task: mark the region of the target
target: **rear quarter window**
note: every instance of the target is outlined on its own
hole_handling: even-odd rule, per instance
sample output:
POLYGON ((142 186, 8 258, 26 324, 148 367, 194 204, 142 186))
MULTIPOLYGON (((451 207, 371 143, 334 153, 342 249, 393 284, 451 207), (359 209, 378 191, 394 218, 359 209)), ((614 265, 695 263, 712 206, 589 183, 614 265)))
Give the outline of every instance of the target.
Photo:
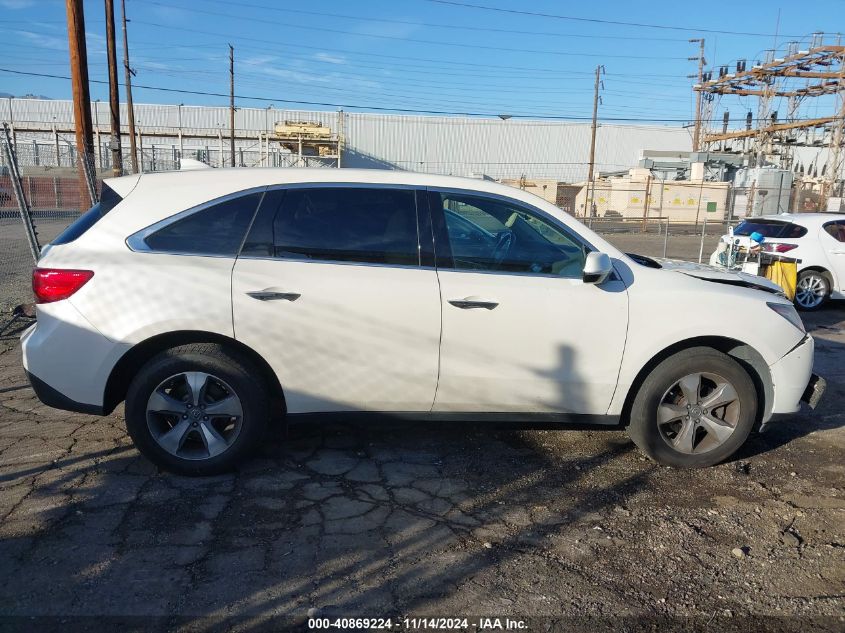
MULTIPOLYGON (((167 222, 165 226, 147 235, 143 240, 147 250, 162 253, 217 256, 236 256, 264 192, 259 191, 230 198, 192 212, 182 218, 167 222)), ((134 240, 130 237, 130 246, 134 240)))
POLYGON ((83 214, 63 231, 53 240, 51 241, 51 245, 63 245, 74 241, 86 232, 123 200, 113 189, 103 182, 100 197, 100 201, 83 214))
POLYGON ((823 228, 830 235, 839 242, 845 243, 845 220, 841 221, 838 221, 825 224, 823 228))

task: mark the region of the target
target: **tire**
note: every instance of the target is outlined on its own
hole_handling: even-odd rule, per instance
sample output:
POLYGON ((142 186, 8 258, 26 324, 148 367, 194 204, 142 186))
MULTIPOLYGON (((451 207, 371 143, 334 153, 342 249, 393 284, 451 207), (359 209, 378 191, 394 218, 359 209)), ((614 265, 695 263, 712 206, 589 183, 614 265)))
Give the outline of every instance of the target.
POLYGON ((830 295, 830 283, 827 277, 823 272, 812 269, 800 271, 797 278, 796 293, 794 304, 799 310, 806 311, 815 311, 820 309, 827 301, 830 295))
POLYGON ((742 366, 729 356, 709 347, 697 347, 684 350, 660 362, 644 380, 632 404, 628 434, 644 454, 661 465, 683 468, 697 468, 716 465, 729 457, 745 442, 755 423, 758 403, 753 380, 742 366), (688 401, 687 394, 698 394, 698 402, 693 404, 688 401))
POLYGON ((251 361, 235 351, 216 344, 192 344, 172 348, 157 355, 141 367, 129 386, 125 405, 127 429, 138 450, 158 467, 171 472, 187 475, 210 475, 230 471, 252 453, 263 437, 270 417, 270 397, 260 372, 251 361))

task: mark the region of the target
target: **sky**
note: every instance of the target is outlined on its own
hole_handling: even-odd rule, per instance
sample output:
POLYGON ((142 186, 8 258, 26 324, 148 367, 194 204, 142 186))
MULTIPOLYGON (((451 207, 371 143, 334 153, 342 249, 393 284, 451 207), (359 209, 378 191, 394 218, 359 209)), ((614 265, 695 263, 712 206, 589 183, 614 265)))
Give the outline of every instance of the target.
MULTIPOLYGON (((603 121, 640 121, 679 126, 693 120, 695 99, 688 76, 696 72, 698 45, 688 40, 703 37, 709 67, 762 58, 767 48, 784 48, 791 39, 807 44, 813 31, 845 31, 845 0, 805 2, 738 1, 730 3, 571 2, 500 0, 314 0, 307 2, 275 0, 126 0, 135 103, 229 104, 228 44, 234 45, 236 94, 238 106, 363 111, 374 110, 590 120, 596 65, 604 66, 599 117, 603 121)), ((69 67, 65 5, 64 0, 0 0, 0 70, 0 93, 42 95, 55 99, 70 99, 69 67)), ((84 2, 92 99, 108 100, 103 0, 84 2)), ((714 106, 714 119, 725 108, 737 122, 756 102, 731 96, 714 106)), ((115 0, 118 25, 118 60, 121 65, 120 0, 115 0)), ((830 106, 819 101, 822 116, 830 106)))

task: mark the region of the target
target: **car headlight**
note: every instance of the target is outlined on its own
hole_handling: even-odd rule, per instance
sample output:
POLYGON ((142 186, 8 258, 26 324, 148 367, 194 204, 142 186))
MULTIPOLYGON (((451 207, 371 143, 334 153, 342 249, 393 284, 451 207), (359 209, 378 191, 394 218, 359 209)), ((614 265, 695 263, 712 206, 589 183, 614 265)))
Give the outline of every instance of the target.
POLYGON ((767 303, 767 306, 784 318, 803 333, 807 333, 805 327, 798 313, 793 305, 780 303, 767 303))

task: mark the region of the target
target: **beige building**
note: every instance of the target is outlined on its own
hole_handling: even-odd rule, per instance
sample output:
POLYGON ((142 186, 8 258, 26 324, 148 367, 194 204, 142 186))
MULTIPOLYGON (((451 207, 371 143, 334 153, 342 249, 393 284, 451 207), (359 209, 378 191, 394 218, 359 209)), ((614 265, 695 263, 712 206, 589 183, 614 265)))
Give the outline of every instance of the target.
POLYGON ((692 179, 685 181, 655 179, 648 168, 632 168, 625 177, 596 178, 594 187, 588 192, 587 183, 579 183, 581 189, 575 199, 575 214, 582 217, 591 206, 588 202, 595 201, 596 217, 604 217, 610 212, 609 217, 618 217, 642 219, 644 215, 649 218, 664 218, 674 221, 698 222, 706 216, 710 220, 725 220, 730 188, 730 183, 703 180, 703 166, 697 170, 698 164, 692 164, 692 179))
POLYGON ((542 179, 523 177, 518 179, 503 179, 499 180, 500 183, 523 190, 536 195, 553 204, 556 204, 559 182, 553 179, 542 179))

